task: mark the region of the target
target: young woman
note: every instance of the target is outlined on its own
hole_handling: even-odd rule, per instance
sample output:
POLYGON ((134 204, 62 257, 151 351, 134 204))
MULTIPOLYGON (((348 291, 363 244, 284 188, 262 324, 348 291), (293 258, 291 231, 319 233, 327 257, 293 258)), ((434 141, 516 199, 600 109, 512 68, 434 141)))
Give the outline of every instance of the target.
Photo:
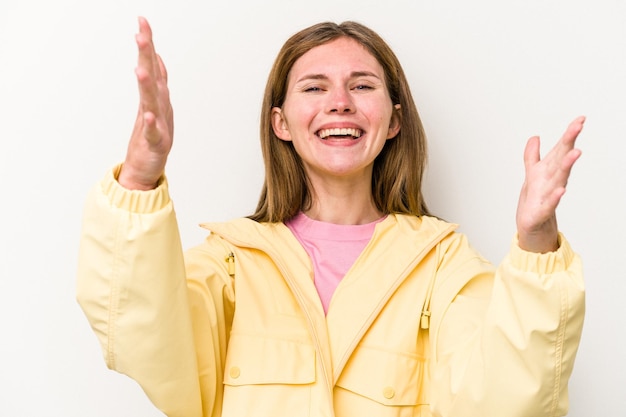
POLYGON ((204 226, 211 232, 203 243, 183 254, 164 170, 174 131, 165 67, 155 51, 148 21, 139 19, 139 60, 136 73, 140 91, 139 111, 124 163, 113 169, 89 196, 85 211, 78 278, 78 299, 101 343, 107 366, 136 379, 156 406, 169 416, 343 417, 348 416, 561 416, 568 410, 567 385, 581 333, 584 311, 584 292, 580 261, 557 228, 555 213, 571 169, 581 152, 573 147, 585 119, 574 120, 554 148, 540 160, 538 137, 530 138, 525 153, 526 180, 522 188, 516 220, 518 232, 507 258, 495 269, 475 251, 453 225, 430 216, 420 189, 427 152, 424 133, 400 63, 379 35, 358 23, 321 23, 291 36, 280 52, 268 79, 261 117, 261 140, 267 175, 257 210, 248 218, 204 226))

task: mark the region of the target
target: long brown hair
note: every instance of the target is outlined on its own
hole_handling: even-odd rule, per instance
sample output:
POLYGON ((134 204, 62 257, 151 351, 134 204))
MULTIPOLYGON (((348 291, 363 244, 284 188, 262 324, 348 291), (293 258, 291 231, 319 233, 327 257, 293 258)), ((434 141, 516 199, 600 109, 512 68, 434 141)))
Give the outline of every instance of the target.
POLYGON ((288 220, 300 211, 309 209, 312 202, 310 185, 301 159, 296 152, 291 142, 281 140, 275 135, 271 121, 272 107, 282 107, 287 92, 289 73, 295 62, 304 54, 313 48, 341 37, 349 37, 363 45, 377 60, 384 69, 386 83, 392 103, 400 104, 401 126, 399 133, 393 140, 388 140, 374 162, 372 181, 372 195, 375 206, 384 214, 401 213, 420 216, 429 214, 421 188, 427 157, 426 139, 423 127, 403 70, 395 54, 383 39, 374 31, 359 23, 349 21, 339 24, 328 22, 320 23, 307 28, 290 37, 279 52, 268 78, 261 111, 260 137, 265 167, 265 180, 256 210, 249 218, 261 222, 279 222, 288 220))

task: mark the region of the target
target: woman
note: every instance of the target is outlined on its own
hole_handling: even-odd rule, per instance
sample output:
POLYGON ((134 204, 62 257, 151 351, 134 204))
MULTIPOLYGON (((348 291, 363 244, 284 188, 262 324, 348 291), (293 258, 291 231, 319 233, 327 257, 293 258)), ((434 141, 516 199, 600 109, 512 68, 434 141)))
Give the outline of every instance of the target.
POLYGON ((248 218, 204 226, 211 231, 205 242, 183 254, 164 172, 174 132, 165 67, 153 47, 150 26, 140 17, 138 38, 139 60, 136 73, 140 91, 139 111, 124 163, 112 170, 88 198, 83 229, 78 280, 78 299, 102 345, 107 366, 136 379, 157 407, 169 416, 499 416, 555 416, 567 413, 567 385, 580 337, 584 312, 584 293, 580 261, 557 228, 555 213, 572 167, 581 152, 573 147, 585 119, 574 119, 559 142, 543 159, 539 159, 539 139, 531 137, 525 152, 526 177, 517 211, 517 233, 508 256, 496 270, 450 224, 430 216, 420 190, 426 154, 423 130, 402 69, 392 51, 378 35, 362 25, 321 23, 297 33, 285 43, 268 78, 261 119, 261 137, 267 177, 256 212, 248 218))

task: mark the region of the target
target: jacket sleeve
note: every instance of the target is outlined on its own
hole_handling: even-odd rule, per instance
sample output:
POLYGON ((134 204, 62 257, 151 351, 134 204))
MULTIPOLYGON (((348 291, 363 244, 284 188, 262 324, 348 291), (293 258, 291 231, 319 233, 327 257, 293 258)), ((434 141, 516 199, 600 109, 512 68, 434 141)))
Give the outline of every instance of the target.
MULTIPOLYGON (((210 330, 225 326, 209 323, 208 310, 223 309, 222 302, 213 303, 206 287, 201 289, 197 284, 212 273, 198 270, 199 260, 192 253, 190 262, 194 278, 187 281, 184 259, 175 215, 165 179, 154 191, 129 191, 120 186, 115 179, 117 168, 92 190, 86 201, 80 241, 77 287, 77 299, 100 343, 107 366, 136 380, 156 407, 171 417, 192 417, 211 416, 217 404, 219 369, 220 347, 220 339, 224 340, 224 331, 215 334, 193 335, 201 330, 210 330), (198 345, 207 350, 198 355, 198 345)), ((227 282, 223 282, 216 298, 222 299, 227 282)), ((222 313, 211 316, 215 320, 224 319, 222 313)))
POLYGON ((568 407, 568 383, 581 335, 584 315, 584 290, 581 261, 561 234, 560 248, 554 252, 543 254, 524 252, 514 240, 510 253, 496 270, 470 248, 463 236, 448 248, 447 258, 463 260, 444 262, 442 283, 433 297, 434 311, 442 312, 434 320, 431 337, 431 347, 433 354, 431 373, 432 382, 431 407, 434 415, 448 417, 480 416, 485 417, 549 417, 566 415, 568 407))

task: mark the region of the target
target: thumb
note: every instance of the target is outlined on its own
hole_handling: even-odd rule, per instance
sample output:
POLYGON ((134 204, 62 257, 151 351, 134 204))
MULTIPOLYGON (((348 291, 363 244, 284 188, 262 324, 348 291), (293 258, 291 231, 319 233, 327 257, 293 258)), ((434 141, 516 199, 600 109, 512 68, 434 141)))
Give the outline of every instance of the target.
POLYGON ((526 171, 527 171, 533 166, 540 161, 540 140, 539 136, 532 136, 527 142, 524 152, 524 163, 526 171))

